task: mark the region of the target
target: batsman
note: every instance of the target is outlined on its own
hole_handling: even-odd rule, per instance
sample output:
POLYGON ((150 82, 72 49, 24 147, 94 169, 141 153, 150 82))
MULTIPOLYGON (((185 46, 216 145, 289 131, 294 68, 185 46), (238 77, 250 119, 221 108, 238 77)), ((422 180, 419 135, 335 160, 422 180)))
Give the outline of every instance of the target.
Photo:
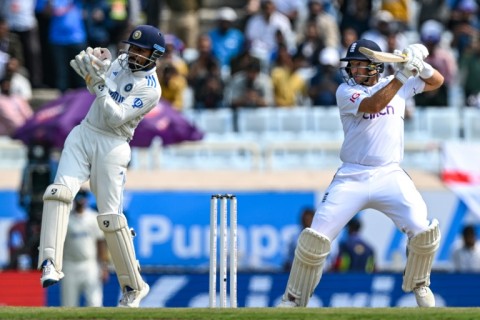
POLYGON ((379 46, 371 40, 360 39, 349 46, 345 57, 339 60, 346 62, 346 66, 341 68, 346 82, 339 86, 336 92, 336 98, 343 127, 344 139, 340 153, 341 164, 318 206, 310 228, 304 229, 299 237, 286 289, 279 307, 306 307, 321 278, 324 264, 332 242, 347 223, 360 211, 369 208, 379 211, 389 217, 398 229, 407 235, 408 241, 406 251, 407 259, 404 271, 402 289, 406 292, 414 292, 418 307, 435 307, 435 298, 430 288, 430 274, 434 257, 440 242, 440 231, 437 219, 429 220, 426 204, 407 173, 400 166, 404 152, 404 121, 406 100, 417 94, 439 88, 444 80, 443 76, 424 60, 429 54, 428 49, 421 44, 411 44, 400 53, 407 58, 405 62, 396 64, 396 73, 383 78, 384 63, 371 60, 358 50, 363 47, 376 51, 381 51, 379 46))
POLYGON ((128 49, 119 52, 119 57, 112 61, 112 56, 106 48, 88 48, 77 55, 69 64, 85 80, 88 90, 96 96, 87 114, 80 124, 73 129, 67 137, 53 184, 47 187, 43 197, 44 201, 39 252, 39 263, 38 268, 42 270, 41 281, 43 287, 48 287, 63 279, 62 260, 68 221, 73 199, 83 184, 89 180, 90 188, 96 198, 99 215, 97 219, 99 227, 104 233, 122 292, 122 296, 119 302, 119 307, 138 307, 140 302, 149 292, 149 285, 142 279, 133 244, 133 232, 129 227, 122 208, 124 187, 127 168, 131 158, 131 150, 128 142, 133 138, 135 129, 144 116, 157 105, 161 95, 161 90, 156 73, 156 60, 165 52, 165 41, 163 35, 156 27, 141 25, 135 28, 124 42, 128 44, 128 49))

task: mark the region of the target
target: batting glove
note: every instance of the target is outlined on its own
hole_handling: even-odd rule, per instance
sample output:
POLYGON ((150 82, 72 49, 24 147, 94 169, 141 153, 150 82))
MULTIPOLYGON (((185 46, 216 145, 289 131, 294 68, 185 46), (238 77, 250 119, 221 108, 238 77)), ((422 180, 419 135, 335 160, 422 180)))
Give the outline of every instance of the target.
POLYGON ((429 53, 428 49, 422 44, 416 43, 418 44, 412 44, 407 47, 408 48, 410 48, 415 54, 415 56, 419 57, 423 60, 428 57, 429 53))
POLYGON ((434 73, 434 68, 429 64, 425 62, 424 63, 424 68, 420 74, 418 75, 423 79, 427 79, 432 77, 434 73))

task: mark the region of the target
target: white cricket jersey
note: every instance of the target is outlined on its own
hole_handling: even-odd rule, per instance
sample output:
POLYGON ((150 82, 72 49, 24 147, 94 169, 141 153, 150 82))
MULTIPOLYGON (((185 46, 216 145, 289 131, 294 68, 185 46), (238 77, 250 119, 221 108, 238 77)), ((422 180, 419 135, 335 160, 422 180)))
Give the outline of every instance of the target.
POLYGON ((67 233, 64 246, 64 261, 78 262, 97 261, 97 241, 104 238, 103 233, 98 226, 96 212, 86 208, 84 213, 80 214, 72 212, 69 218, 67 233))
POLYGON ((425 83, 418 77, 412 77, 403 85, 395 96, 383 110, 378 113, 373 114, 357 112, 361 102, 365 98, 371 96, 384 87, 393 79, 393 75, 380 79, 376 85, 370 87, 361 85, 352 86, 344 83, 339 86, 336 93, 336 97, 344 133, 344 140, 340 153, 340 159, 345 163, 359 164, 366 166, 382 166, 394 163, 399 163, 403 160, 404 144, 404 126, 405 104, 406 100, 423 91, 425 83))
POLYGON ((134 72, 122 68, 119 63, 118 59, 115 59, 105 76, 116 83, 117 87, 116 91, 109 91, 109 95, 95 99, 89 111, 84 120, 91 126, 99 130, 122 137, 125 137, 128 141, 132 139, 135 129, 146 113, 156 106, 161 95, 161 89, 156 72, 156 67, 147 71, 138 71, 134 72))

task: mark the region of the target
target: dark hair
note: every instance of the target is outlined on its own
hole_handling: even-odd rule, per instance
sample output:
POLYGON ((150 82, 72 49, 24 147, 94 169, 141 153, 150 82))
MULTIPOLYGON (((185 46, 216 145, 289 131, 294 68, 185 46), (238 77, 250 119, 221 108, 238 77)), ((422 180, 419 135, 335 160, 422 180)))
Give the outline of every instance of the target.
POLYGON ((463 232, 462 233, 463 237, 470 236, 475 236, 476 234, 475 227, 472 225, 468 225, 463 228, 463 232))
POLYGON ((359 231, 361 227, 361 223, 359 219, 357 218, 352 218, 347 224, 347 228, 348 226, 349 231, 353 232, 357 232, 359 231))

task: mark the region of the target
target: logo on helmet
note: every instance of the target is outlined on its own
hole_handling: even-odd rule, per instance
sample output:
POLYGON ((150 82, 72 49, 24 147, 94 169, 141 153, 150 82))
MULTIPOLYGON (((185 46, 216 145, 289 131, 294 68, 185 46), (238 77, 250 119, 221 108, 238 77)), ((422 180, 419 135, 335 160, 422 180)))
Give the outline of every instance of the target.
POLYGON ((134 32, 132 36, 132 38, 136 40, 140 39, 140 38, 142 34, 143 33, 139 30, 138 30, 134 32))
POLYGON ((352 44, 350 48, 350 52, 355 52, 355 48, 357 47, 357 42, 356 42, 352 43, 352 44))

